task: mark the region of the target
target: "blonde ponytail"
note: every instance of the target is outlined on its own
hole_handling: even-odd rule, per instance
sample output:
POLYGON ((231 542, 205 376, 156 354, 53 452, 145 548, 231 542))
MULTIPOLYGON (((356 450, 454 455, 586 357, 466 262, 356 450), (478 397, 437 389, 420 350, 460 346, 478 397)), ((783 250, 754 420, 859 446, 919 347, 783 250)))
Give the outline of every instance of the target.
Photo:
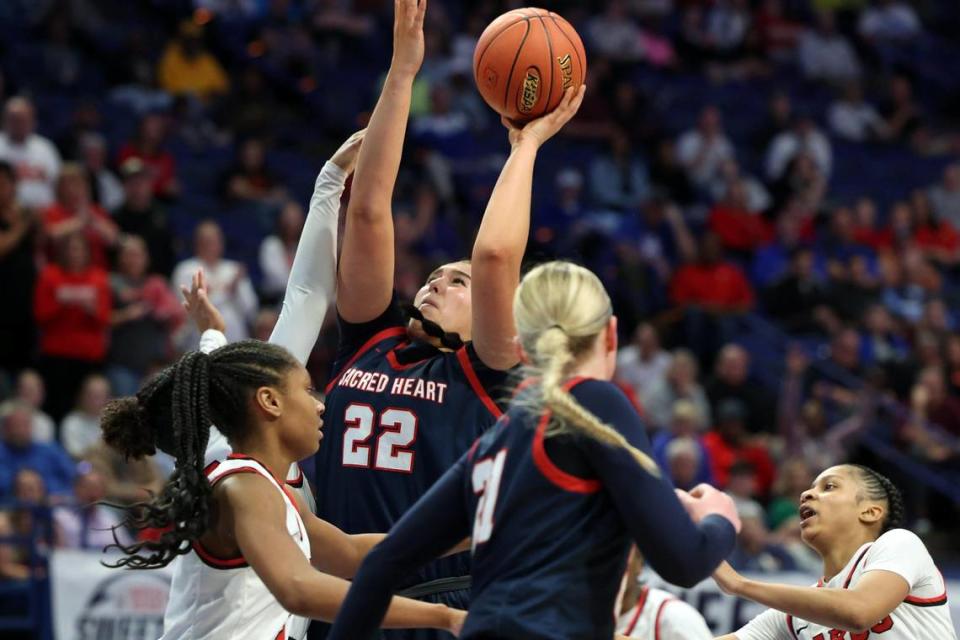
POLYGON ((659 468, 649 456, 629 443, 623 435, 603 422, 579 403, 562 385, 576 359, 590 350, 613 314, 609 298, 598 278, 585 268, 563 261, 554 261, 535 267, 523 279, 514 297, 514 314, 521 344, 531 360, 529 375, 540 378, 539 392, 529 396, 530 409, 536 412, 549 411, 551 416, 546 433, 547 437, 569 434, 581 435, 611 446, 626 449, 645 470, 656 476, 660 475, 659 468))

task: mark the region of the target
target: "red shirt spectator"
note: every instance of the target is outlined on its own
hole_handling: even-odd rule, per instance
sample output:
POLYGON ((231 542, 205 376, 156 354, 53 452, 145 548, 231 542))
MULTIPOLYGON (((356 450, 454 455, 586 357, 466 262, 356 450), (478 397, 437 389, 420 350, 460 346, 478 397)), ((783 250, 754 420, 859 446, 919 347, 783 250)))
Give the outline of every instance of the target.
POLYGON ((716 430, 709 432, 703 436, 702 441, 707 451, 714 480, 720 488, 725 488, 729 480, 731 466, 738 462, 747 462, 753 467, 757 484, 757 491, 760 496, 768 495, 776 476, 776 468, 768 451, 763 445, 755 444, 748 440, 744 420, 746 416, 746 409, 739 400, 724 400, 717 409, 718 423, 716 430))
POLYGON ((78 165, 72 163, 64 165, 59 179, 57 193, 57 201, 43 212, 42 219, 44 229, 49 237, 54 243, 71 234, 79 233, 83 235, 88 245, 92 264, 103 269, 108 267, 107 249, 115 243, 119 232, 117 227, 105 211, 92 201, 89 184, 83 169, 78 165))
POLYGON ((168 198, 175 197, 179 192, 179 186, 177 181, 175 160, 172 154, 162 148, 166 125, 162 116, 158 114, 147 114, 141 122, 137 138, 123 146, 118 153, 117 166, 121 165, 130 158, 139 158, 148 169, 153 183, 155 196, 168 198))
POLYGON ((64 258, 60 264, 50 264, 41 273, 35 290, 34 313, 40 332, 40 349, 42 355, 94 362, 102 361, 106 353, 111 311, 111 299, 107 272, 89 263, 88 250, 82 236, 75 235, 64 239, 64 258))
POLYGON ((711 211, 708 223, 711 231, 717 235, 725 248, 735 251, 751 252, 758 247, 771 241, 773 236, 772 229, 762 216, 749 212, 743 207, 727 202, 717 204, 711 211))
POLYGON ((698 305, 719 307, 729 311, 751 307, 754 302, 754 294, 749 283, 741 270, 733 264, 722 260, 718 239, 710 233, 702 242, 700 261, 682 266, 675 274, 670 287, 670 298, 675 305, 698 305))

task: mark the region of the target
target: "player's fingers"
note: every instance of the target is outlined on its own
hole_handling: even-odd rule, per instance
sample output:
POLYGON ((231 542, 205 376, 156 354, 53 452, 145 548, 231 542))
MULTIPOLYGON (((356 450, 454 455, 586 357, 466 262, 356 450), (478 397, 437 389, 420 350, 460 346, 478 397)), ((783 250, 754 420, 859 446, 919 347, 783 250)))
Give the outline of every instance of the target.
POLYGON ((702 497, 710 493, 717 492, 711 485, 705 483, 701 483, 696 486, 689 492, 691 496, 698 498, 702 497))
POLYGON ((189 300, 191 293, 189 289, 184 285, 180 285, 180 290, 182 295, 184 299, 183 303, 187 308, 189 305, 189 300))
POLYGON ((427 7, 427 0, 419 0, 417 8, 415 22, 416 26, 422 27, 424 23, 426 9, 427 7))
POLYGON ((205 273, 202 267, 198 270, 198 274, 199 284, 200 288, 205 289, 207 288, 206 278, 205 273))

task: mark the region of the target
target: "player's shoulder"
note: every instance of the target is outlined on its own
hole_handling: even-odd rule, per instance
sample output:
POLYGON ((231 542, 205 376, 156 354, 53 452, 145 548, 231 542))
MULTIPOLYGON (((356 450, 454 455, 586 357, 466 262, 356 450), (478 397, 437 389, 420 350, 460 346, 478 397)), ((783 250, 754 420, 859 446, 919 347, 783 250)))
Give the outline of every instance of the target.
POLYGON ((568 381, 569 390, 579 403, 605 421, 615 421, 637 416, 636 409, 622 389, 616 384, 610 381, 590 378, 581 378, 568 381))
POLYGON ((924 543, 918 535, 909 530, 901 528, 896 528, 883 533, 875 542, 873 546, 873 550, 893 550, 900 554, 921 555, 919 556, 929 557, 929 553, 924 543))

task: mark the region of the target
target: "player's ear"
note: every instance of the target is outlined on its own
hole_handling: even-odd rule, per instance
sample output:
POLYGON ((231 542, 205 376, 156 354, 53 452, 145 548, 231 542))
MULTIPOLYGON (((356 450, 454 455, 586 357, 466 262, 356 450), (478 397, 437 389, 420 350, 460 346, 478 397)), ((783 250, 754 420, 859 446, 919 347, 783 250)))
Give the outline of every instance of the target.
POLYGON ((512 340, 517 358, 519 359, 521 363, 525 365, 530 365, 531 361, 528 355, 522 346, 519 340, 519 336, 515 335, 512 340))
POLYGON ((616 353, 618 348, 618 332, 617 334, 618 325, 617 316, 611 316, 606 329, 605 344, 605 348, 608 353, 611 352, 616 353))
POLYGON ((869 501, 863 501, 861 505, 859 517, 861 522, 867 525, 873 525, 881 522, 885 516, 886 512, 885 508, 877 502, 869 501))
POLYGON ((272 418, 278 418, 282 412, 283 406, 281 395, 277 389, 269 386, 262 386, 257 389, 254 396, 254 400, 258 408, 272 418))

